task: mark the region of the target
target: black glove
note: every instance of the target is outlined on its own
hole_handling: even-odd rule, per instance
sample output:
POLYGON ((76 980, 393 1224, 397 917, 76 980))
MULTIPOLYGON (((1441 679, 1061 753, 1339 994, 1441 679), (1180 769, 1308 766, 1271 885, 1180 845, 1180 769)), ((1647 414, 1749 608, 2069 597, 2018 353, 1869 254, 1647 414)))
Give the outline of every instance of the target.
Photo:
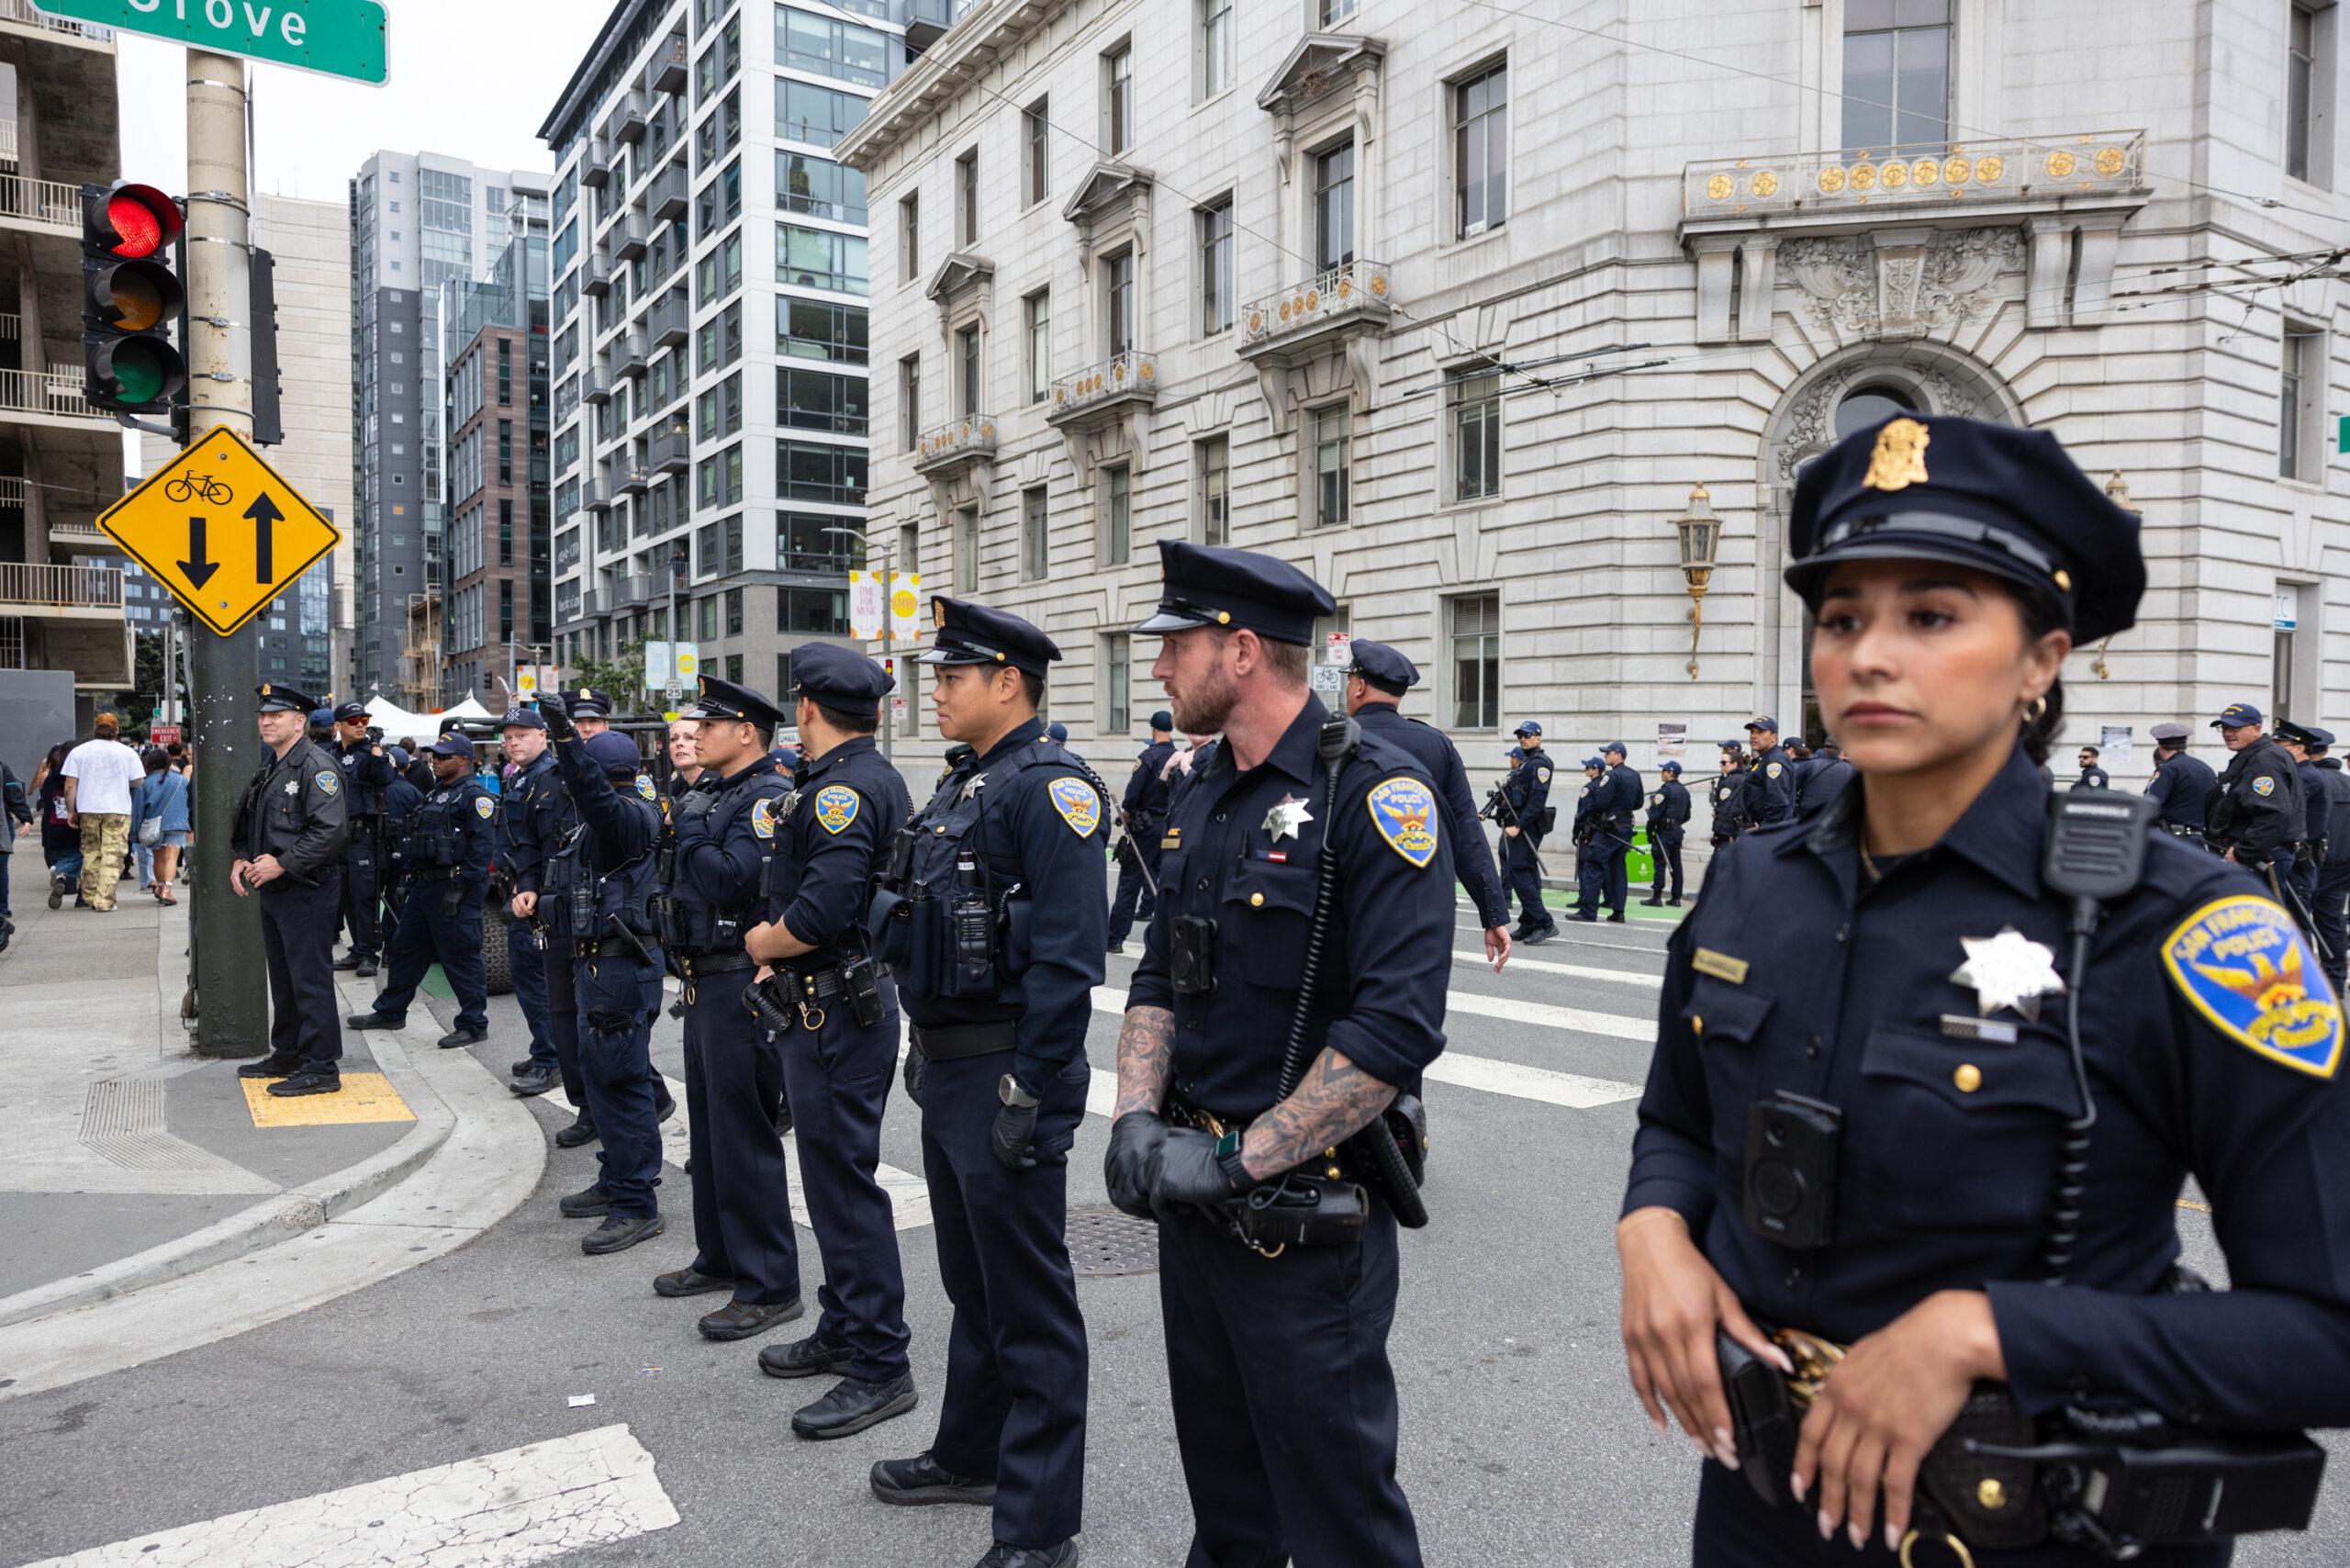
POLYGON ((998 1161, 1008 1169, 1017 1171, 1034 1169, 1037 1161, 1028 1152, 1035 1137, 1039 1107, 1005 1104, 1001 1107, 992 1125, 990 1138, 990 1148, 998 1161))
POLYGON ((443 919, 453 919, 457 915, 462 904, 462 886, 453 886, 442 897, 441 902, 441 912, 443 919))
POLYGON ((545 692, 539 698, 539 710, 551 739, 558 740, 576 738, 577 732, 571 722, 565 699, 558 692, 545 692))
POLYGON ((1150 1206, 1163 1221, 1180 1205, 1209 1206, 1236 1196, 1239 1191, 1216 1158, 1217 1136, 1200 1128, 1171 1128, 1165 1133, 1152 1173, 1149 1195, 1150 1206))
POLYGON ((928 1060, 919 1047, 910 1047, 901 1069, 901 1079, 908 1099, 919 1108, 922 1104, 922 1087, 928 1060))
POLYGON ((680 826, 688 823, 698 823, 708 817, 714 809, 717 790, 698 782, 677 799, 673 811, 674 821, 680 826))
POLYGON ((1169 1128, 1157 1113, 1136 1110, 1119 1117, 1113 1124, 1103 1168, 1110 1200, 1121 1211, 1139 1219, 1155 1219, 1150 1199, 1162 1148, 1169 1137, 1169 1128))

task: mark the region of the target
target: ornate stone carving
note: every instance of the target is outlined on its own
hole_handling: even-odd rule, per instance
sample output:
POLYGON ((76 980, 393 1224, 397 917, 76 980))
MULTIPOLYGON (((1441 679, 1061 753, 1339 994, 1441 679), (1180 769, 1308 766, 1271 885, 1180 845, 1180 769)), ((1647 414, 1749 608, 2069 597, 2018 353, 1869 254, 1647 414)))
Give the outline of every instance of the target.
POLYGON ((1814 322, 1824 330, 1841 336, 1863 336, 1874 330, 1877 315, 1874 247, 1864 236, 1799 238, 1784 242, 1779 250, 1780 263, 1788 278, 1810 297, 1809 312, 1814 322))
POLYGON ((1924 243, 1884 242, 1869 235, 1791 239, 1778 252, 1786 277, 1807 295, 1809 318, 1823 330, 1847 340, 1902 333, 1947 332, 1982 313, 1997 276, 2023 270, 2024 248, 2021 233, 2009 226, 1933 233, 1924 243))

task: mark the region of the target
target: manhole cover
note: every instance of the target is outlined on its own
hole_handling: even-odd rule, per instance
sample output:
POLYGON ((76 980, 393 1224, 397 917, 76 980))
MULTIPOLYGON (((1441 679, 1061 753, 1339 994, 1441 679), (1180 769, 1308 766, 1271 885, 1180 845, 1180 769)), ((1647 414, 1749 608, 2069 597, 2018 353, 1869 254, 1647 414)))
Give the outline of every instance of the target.
POLYGON ((1070 1208, 1067 1217, 1067 1243, 1075 1273, 1079 1278, 1156 1272, 1158 1260, 1158 1226, 1155 1221, 1136 1219, 1107 1205, 1070 1208))

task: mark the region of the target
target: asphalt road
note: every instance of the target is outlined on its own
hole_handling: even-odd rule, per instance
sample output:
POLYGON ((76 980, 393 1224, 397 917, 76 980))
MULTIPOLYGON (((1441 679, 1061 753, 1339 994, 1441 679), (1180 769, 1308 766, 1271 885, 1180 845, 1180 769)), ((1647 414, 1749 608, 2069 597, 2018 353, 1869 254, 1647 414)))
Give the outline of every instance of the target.
MULTIPOLYGON (((660 1301, 648 1280, 691 1257, 685 1182, 669 1173, 670 1234, 614 1259, 586 1259, 553 1201, 593 1179, 590 1151, 554 1151, 539 1194, 470 1248, 329 1305, 156 1363, 0 1406, 0 1566, 28 1562, 622 1421, 651 1453, 681 1523, 565 1558, 587 1563, 943 1565, 974 1562, 988 1544, 981 1510, 885 1508, 865 1492, 871 1462, 923 1449, 934 1428, 948 1316, 927 1227, 901 1232, 916 1379, 927 1403, 914 1414, 835 1445, 794 1439, 788 1414, 823 1386, 766 1380, 754 1365, 760 1341, 712 1346, 693 1333, 698 1304, 660 1301)), ((1402 1473, 1431 1564, 1661 1565, 1685 1562, 1697 1464, 1684 1440, 1657 1438, 1627 1387, 1616 1332, 1617 1288, 1610 1238, 1635 1119, 1630 1100, 1583 1109, 1434 1082, 1430 1228, 1404 1236, 1401 1305, 1392 1349, 1402 1389, 1402 1473)), ((1085 1551, 1090 1564, 1172 1565, 1183 1562, 1190 1519, 1169 1421, 1155 1275, 1081 1280, 1091 1360, 1085 1551)), ((1454 1052, 1629 1084, 1642 1081, 1649 1050, 1637 1040, 1456 1010, 1449 1031, 1454 1052)), ((1652 984, 1524 969, 1500 978, 1461 964, 1454 982, 1462 996, 1636 1018, 1653 1016, 1652 984)), ((1566 938, 1522 955, 1539 963, 1655 977, 1669 926, 1565 926, 1566 938)), ((2236 1561, 2256 1566, 2338 1562, 2350 1513, 2333 1484, 2311 1535, 2248 1542, 2236 1561)), ((1099 1204, 1106 1120, 1089 1116, 1071 1160, 1071 1202, 1099 1204)), ((920 1170, 915 1112, 894 1097, 884 1131, 884 1161, 920 1170)), ((509 998, 495 1000, 492 1044, 476 1054, 501 1073, 522 1033, 509 998)), ((1096 1068, 1114 1068, 1115 1017, 1097 1012, 1088 1044, 1096 1068)), ((2180 1210, 2192 1258, 2217 1272, 2204 1215, 2180 1210)), ((655 1040, 659 1065, 679 1076, 678 1025, 665 1018, 655 1040)), ((816 1280, 812 1240, 803 1228, 803 1278, 816 1280)), ((1133 962, 1113 958, 1108 984, 1123 988, 1133 962)), ((1476 943, 1464 911, 1458 949, 1476 943)))

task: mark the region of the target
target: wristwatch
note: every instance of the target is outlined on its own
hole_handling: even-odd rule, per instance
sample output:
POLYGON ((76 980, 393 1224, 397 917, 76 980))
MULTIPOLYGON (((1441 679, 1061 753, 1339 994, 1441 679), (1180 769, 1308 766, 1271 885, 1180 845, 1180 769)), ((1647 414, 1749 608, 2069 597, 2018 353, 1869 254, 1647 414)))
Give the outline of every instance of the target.
POLYGON ((1008 1072, 1002 1076, 999 1086, 999 1098, 1005 1105, 1022 1108, 1035 1107, 1040 1102, 1040 1097, 1028 1092, 1022 1087, 1014 1075, 1008 1072))
POLYGON ((1224 1133, 1216 1143, 1214 1156, 1217 1165, 1237 1191, 1247 1191, 1259 1184, 1247 1170, 1240 1154, 1241 1134, 1235 1130, 1224 1133))

